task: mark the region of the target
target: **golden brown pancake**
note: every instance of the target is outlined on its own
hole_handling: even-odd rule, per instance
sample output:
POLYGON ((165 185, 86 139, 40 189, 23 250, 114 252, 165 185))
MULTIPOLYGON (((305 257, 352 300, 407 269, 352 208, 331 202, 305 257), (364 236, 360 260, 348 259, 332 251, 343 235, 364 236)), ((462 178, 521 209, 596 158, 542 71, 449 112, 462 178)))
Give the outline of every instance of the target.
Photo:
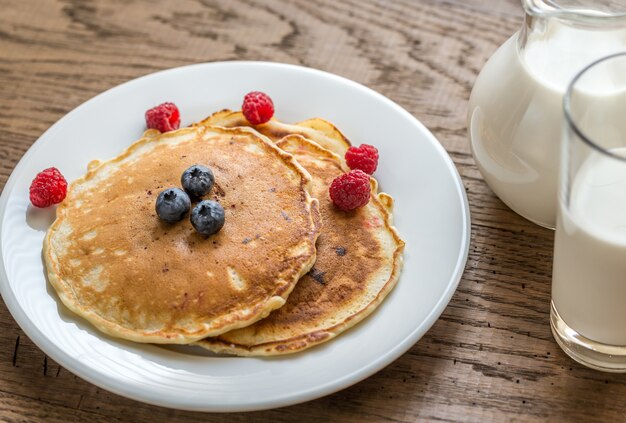
POLYGON ((241 111, 233 111, 225 109, 217 112, 195 125, 204 126, 217 126, 230 128, 239 127, 250 127, 263 134, 275 142, 288 135, 300 135, 339 155, 343 159, 345 153, 350 146, 348 139, 331 123, 322 119, 318 118, 309 119, 295 124, 288 124, 281 122, 274 118, 264 124, 256 125, 251 125, 244 116, 241 111))
POLYGON ((66 306, 109 335, 139 342, 182 344, 251 324, 282 305, 300 277, 307 272, 315 261, 315 243, 320 227, 318 203, 309 196, 310 177, 293 158, 250 129, 184 128, 164 134, 151 130, 119 156, 104 163, 91 165, 87 174, 72 184, 44 241, 44 254, 49 280, 66 306), (171 186, 180 186, 181 172, 197 162, 213 169, 216 184, 205 197, 219 201, 225 210, 225 224, 221 231, 207 238, 195 232, 188 218, 173 224, 162 222, 155 214, 155 200, 160 191, 171 186))
POLYGON ((332 204, 328 194, 328 188, 332 180, 346 170, 338 156, 299 136, 293 134, 276 143, 280 148, 292 154, 311 175, 313 180, 312 196, 319 198, 323 224, 322 232, 317 240, 317 259, 313 269, 300 280, 284 306, 274 311, 266 318, 250 326, 201 340, 196 344, 215 352, 242 355, 276 355, 296 352, 329 340, 361 321, 375 309, 396 284, 401 268, 404 243, 399 237, 392 225, 391 211, 393 204, 392 198, 383 193, 378 193, 375 179, 371 178, 372 192, 370 201, 366 206, 352 212, 341 211, 332 204))

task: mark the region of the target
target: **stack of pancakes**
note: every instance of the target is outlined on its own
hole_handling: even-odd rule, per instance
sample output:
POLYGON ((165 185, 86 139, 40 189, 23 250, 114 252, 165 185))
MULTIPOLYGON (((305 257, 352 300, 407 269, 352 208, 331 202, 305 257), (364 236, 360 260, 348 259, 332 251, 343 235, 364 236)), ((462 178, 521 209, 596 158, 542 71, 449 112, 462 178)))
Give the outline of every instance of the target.
POLYGON ((348 213, 335 208, 327 190, 334 178, 347 171, 343 157, 350 143, 332 124, 317 118, 291 125, 274 120, 252 127, 240 112, 220 111, 194 126, 162 134, 152 129, 114 160, 91 163, 87 174, 72 184, 44 241, 44 254, 48 278, 66 306, 109 335, 139 342, 199 345, 215 352, 243 355, 273 355, 297 352, 330 339, 364 319, 379 305, 398 280, 404 244, 392 226, 392 197, 378 191, 376 180, 371 178, 371 200, 366 206, 348 213), (162 189, 179 185, 181 172, 196 163, 211 167, 217 183, 205 197, 221 202, 226 214, 225 225, 219 233, 207 238, 195 232, 188 219, 172 225, 159 220, 154 209, 155 198, 162 189))

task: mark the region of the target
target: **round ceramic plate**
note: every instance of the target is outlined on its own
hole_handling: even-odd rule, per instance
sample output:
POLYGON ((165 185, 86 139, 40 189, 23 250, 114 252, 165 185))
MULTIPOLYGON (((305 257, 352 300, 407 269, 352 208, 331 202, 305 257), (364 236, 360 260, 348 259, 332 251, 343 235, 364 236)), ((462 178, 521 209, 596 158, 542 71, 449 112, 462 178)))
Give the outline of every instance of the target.
POLYGON ((113 88, 84 103, 53 125, 27 152, 13 172, 0 197, 0 291, 6 305, 25 333, 49 356, 70 371, 96 385, 126 397, 166 407, 208 411, 241 411, 278 407, 314 399, 349 386, 377 372, 408 350, 436 321, 453 295, 464 269, 469 245, 469 210, 464 188, 452 161, 431 133, 414 117, 387 98, 359 84, 325 72, 290 65, 253 62, 226 62, 192 65, 151 74, 113 88), (376 175, 382 189, 395 197, 395 224, 406 244, 404 269, 396 287, 378 309, 364 321, 332 341, 295 355, 269 358, 214 357, 194 347, 166 347, 128 342, 107 337, 65 309, 46 280, 41 255, 44 232, 54 218, 54 209, 38 210, 29 206, 28 187, 36 172, 51 166, 58 167, 70 182, 84 173, 90 160, 112 158, 143 134, 145 110, 166 100, 178 104, 185 126, 223 108, 239 109, 244 94, 253 90, 268 92, 275 102, 277 118, 288 123, 319 116, 333 122, 356 144, 367 143, 379 147, 381 160, 376 175))

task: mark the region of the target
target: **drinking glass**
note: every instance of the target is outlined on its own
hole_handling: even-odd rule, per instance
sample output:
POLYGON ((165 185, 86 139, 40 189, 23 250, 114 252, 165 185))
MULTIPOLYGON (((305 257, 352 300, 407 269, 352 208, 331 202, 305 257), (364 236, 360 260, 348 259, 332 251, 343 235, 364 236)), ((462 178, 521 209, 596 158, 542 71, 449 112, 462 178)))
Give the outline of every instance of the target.
POLYGON ((560 174, 552 285, 551 324, 553 335, 563 350, 575 360, 589 367, 610 372, 626 372, 626 52, 605 57, 592 63, 574 77, 565 94, 563 104, 565 119, 561 148, 560 174))

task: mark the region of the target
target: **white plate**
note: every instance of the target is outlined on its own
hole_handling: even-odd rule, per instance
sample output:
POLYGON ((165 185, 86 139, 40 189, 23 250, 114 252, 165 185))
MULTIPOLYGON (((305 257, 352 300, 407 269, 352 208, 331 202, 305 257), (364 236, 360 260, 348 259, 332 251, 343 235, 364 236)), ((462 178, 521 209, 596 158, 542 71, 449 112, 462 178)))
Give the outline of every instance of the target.
POLYGON ((414 117, 387 98, 359 84, 325 72, 283 64, 251 62, 226 62, 193 65, 151 74, 113 88, 79 106, 46 131, 22 158, 5 186, 0 199, 0 291, 6 305, 25 333, 49 356, 75 374, 100 387, 137 400, 173 408, 208 411, 246 411, 284 406, 316 398, 349 386, 377 372, 408 350, 436 321, 453 295, 464 269, 469 245, 469 211, 464 188, 454 165, 432 134, 414 117), (46 282, 41 256, 42 239, 52 212, 29 208, 28 187, 36 172, 54 165, 71 181, 84 173, 89 160, 112 158, 141 135, 144 129, 144 110, 164 101, 174 101, 180 108, 184 126, 222 108, 239 109, 244 94, 252 90, 266 91, 275 101, 277 118, 290 123, 318 116, 334 122, 355 144, 371 143, 380 149, 380 164, 376 174, 382 188, 396 199, 395 223, 406 244, 404 269, 398 285, 372 316, 331 342, 296 355, 273 358, 244 358, 208 356, 188 347, 170 348, 126 342, 107 337, 64 309, 46 282))

